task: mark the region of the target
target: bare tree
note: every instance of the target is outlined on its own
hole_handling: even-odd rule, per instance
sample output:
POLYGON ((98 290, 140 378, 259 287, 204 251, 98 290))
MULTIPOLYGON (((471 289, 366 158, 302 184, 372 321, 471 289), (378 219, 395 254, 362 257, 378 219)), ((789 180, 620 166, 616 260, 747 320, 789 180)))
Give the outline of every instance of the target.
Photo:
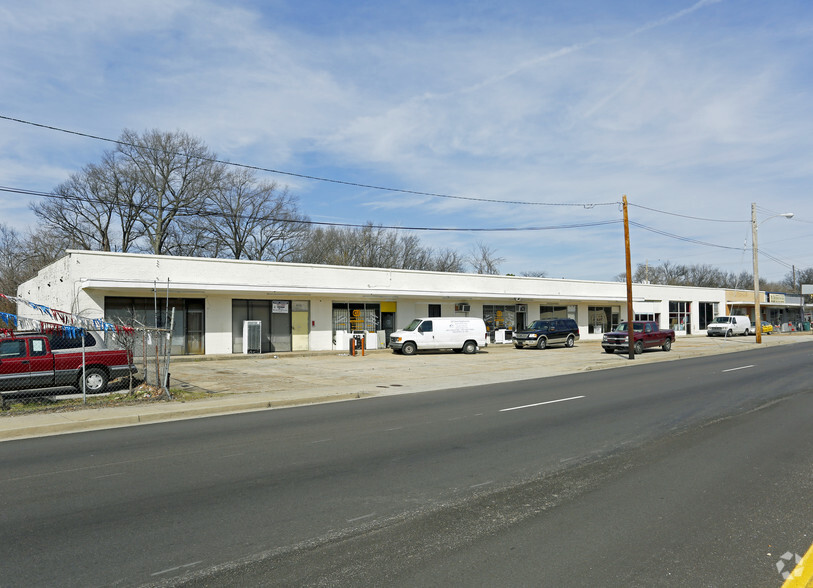
POLYGON ((420 270, 462 272, 462 262, 459 254, 451 250, 434 251, 421 245, 419 238, 415 235, 367 223, 362 227, 321 227, 311 230, 305 244, 292 258, 296 261, 307 263, 420 270))
POLYGON ((139 219, 153 253, 162 254, 170 234, 170 229, 180 214, 202 210, 206 199, 216 190, 225 172, 224 165, 214 161, 216 157, 201 140, 180 131, 172 133, 153 130, 140 135, 133 131, 126 130, 122 133, 117 150, 121 162, 149 205, 144 207, 139 219))
POLYGON ((442 272, 459 273, 464 272, 464 260, 461 254, 454 250, 447 248, 432 253, 430 267, 424 268, 434 271, 442 272))
POLYGON ((235 259, 270 260, 281 261, 291 256, 301 245, 309 230, 307 217, 299 213, 296 199, 274 182, 257 182, 254 172, 243 169, 225 173, 219 186, 207 196, 207 214, 200 220, 219 250, 235 259))
POLYGON ((524 271, 520 273, 521 276, 526 277, 538 277, 540 278, 547 277, 547 272, 538 270, 534 270, 530 271, 524 271))
POLYGON ((500 257, 496 257, 496 251, 481 241, 478 241, 471 251, 466 260, 472 267, 475 273, 482 274, 496 275, 499 274, 499 265, 506 260, 500 257))
POLYGON ((108 191, 108 186, 103 180, 101 170, 93 164, 87 166, 79 173, 71 175, 69 179, 55 188, 54 193, 58 198, 30 204, 30 208, 39 219, 41 229, 69 240, 78 248, 92 250, 111 251, 111 226, 114 222, 116 206, 115 194, 108 191))
MULTIPOLYGON (((16 295, 17 286, 23 281, 26 272, 22 260, 24 253, 23 245, 18 232, 12 228, 0 223, 0 293, 8 295, 16 295)), ((4 299, 0 298, 0 312, 14 312, 15 308, 13 304, 4 299)))

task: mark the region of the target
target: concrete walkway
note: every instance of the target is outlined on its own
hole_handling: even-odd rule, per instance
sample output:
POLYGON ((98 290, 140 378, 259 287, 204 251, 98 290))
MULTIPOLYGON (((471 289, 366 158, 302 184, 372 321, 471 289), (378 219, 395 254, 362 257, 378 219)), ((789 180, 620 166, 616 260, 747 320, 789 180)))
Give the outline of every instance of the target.
POLYGON ((240 355, 174 358, 171 367, 171 387, 203 390, 210 393, 209 397, 193 401, 146 402, 142 404, 22 415, 0 414, 0 440, 5 440, 240 412, 395 394, 413 393, 480 384, 498 384, 503 382, 546 377, 600 369, 627 368, 648 363, 731 352, 757 352, 760 348, 813 341, 810 332, 762 336, 762 346, 756 344, 754 336, 725 339, 700 336, 679 337, 670 352, 650 350, 630 361, 626 353, 611 355, 603 352, 598 341, 580 341, 571 349, 553 347, 545 350, 515 350, 512 345, 491 345, 474 355, 445 352, 430 352, 407 357, 384 350, 370 351, 363 357, 334 352, 285 353, 250 356, 240 355))

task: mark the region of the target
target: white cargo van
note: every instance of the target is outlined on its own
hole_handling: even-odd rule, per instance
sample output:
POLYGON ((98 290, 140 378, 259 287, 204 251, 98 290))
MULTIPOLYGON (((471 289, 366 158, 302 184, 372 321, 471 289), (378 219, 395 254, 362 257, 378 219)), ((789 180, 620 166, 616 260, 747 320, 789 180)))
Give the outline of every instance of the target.
POLYGON ((429 317, 415 319, 405 328, 391 333, 389 346, 396 352, 400 352, 406 355, 414 355, 418 350, 439 349, 448 349, 469 354, 475 353, 479 347, 485 347, 487 343, 487 330, 484 320, 480 318, 460 317, 429 317))
POLYGON ((751 332, 751 325, 750 318, 746 316, 718 316, 712 322, 707 325, 707 336, 724 336, 741 335, 748 336, 751 332))

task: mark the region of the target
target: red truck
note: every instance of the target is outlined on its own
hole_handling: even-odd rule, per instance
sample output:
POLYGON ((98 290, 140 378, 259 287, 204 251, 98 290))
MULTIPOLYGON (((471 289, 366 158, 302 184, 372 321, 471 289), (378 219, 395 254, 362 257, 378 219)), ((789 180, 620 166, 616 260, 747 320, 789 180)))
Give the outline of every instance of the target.
MULTIPOLYGON (((639 354, 648 348, 660 347, 664 351, 670 351, 672 344, 675 340, 675 331, 670 329, 660 329, 657 323, 653 321, 632 321, 634 338, 633 347, 634 354, 639 354)), ((628 334, 628 323, 624 322, 618 326, 617 330, 604 334, 602 340, 602 347, 606 353, 613 353, 618 350, 629 351, 628 334)))
POLYGON ((124 349, 107 348, 101 339, 89 331, 85 335, 84 365, 81 335, 67 337, 62 335, 28 334, 14 334, 0 337, 0 392, 70 386, 82 390, 83 364, 86 393, 104 392, 110 380, 137 373, 131 353, 124 349))

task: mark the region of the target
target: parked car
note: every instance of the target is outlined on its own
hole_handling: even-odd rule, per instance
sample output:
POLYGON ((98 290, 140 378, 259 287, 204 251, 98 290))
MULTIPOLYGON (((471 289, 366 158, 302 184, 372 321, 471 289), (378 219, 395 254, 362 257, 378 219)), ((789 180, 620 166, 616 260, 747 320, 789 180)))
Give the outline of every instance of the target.
POLYGON ((530 348, 544 349, 551 345, 563 345, 567 347, 573 347, 575 343, 581 337, 578 326, 574 319, 542 319, 533 322, 526 330, 514 332, 512 342, 517 349, 530 348))
POLYGON ((482 318, 462 317, 427 317, 415 319, 405 328, 391 333, 389 346, 396 352, 400 352, 406 355, 414 355, 418 350, 439 349, 451 349, 456 352, 462 352, 468 354, 476 353, 479 347, 486 347, 488 342, 487 328, 482 318))
POLYGON ((713 321, 707 325, 707 336, 722 336, 729 337, 733 335, 741 335, 746 336, 751 333, 751 325, 750 318, 746 316, 729 316, 724 315, 715 317, 713 321))
POLYGON ((0 337, 0 391, 21 390, 67 386, 82 390, 84 373, 84 389, 90 393, 103 392, 111 379, 137 373, 131 353, 127 350, 106 347, 101 339, 86 332, 84 352, 81 337, 77 337, 71 342, 68 338, 36 333, 18 334, 0 337))
MULTIPOLYGON (((639 354, 648 348, 660 347, 664 351, 670 351, 672 344, 675 340, 675 332, 671 329, 660 329, 658 324, 653 321, 633 321, 633 348, 634 354, 639 354)), ((602 340, 602 347, 606 353, 613 353, 620 350, 629 351, 629 337, 628 322, 622 322, 615 331, 604 334, 602 340)))
POLYGON ((761 325, 762 333, 765 334, 772 334, 774 329, 773 325, 767 321, 761 321, 761 325))

